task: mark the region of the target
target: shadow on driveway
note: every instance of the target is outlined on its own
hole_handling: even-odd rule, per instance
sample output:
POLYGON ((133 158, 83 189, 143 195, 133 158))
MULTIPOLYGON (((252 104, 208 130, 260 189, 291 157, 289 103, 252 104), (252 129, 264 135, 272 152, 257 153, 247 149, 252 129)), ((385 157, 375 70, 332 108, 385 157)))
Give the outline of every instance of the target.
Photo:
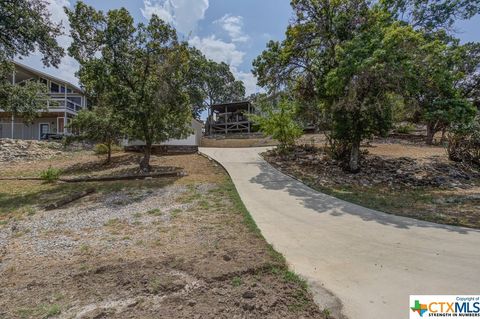
POLYGON ((364 221, 372 222, 376 222, 383 225, 390 226, 401 229, 410 229, 411 227, 430 228, 436 228, 465 235, 471 232, 480 233, 479 230, 433 223, 414 219, 406 217, 397 216, 359 206, 319 192, 292 178, 282 173, 266 162, 250 163, 251 164, 257 165, 261 173, 250 179, 250 182, 260 184, 264 189, 273 190, 283 190, 301 201, 304 206, 321 214, 327 213, 336 217, 341 217, 348 214, 360 218, 364 221))

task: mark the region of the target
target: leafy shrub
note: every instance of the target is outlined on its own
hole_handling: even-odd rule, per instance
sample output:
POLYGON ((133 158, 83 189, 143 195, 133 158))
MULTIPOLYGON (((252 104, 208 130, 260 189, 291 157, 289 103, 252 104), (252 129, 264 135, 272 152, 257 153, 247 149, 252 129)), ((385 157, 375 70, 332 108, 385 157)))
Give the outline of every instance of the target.
POLYGON ((109 153, 109 149, 107 145, 103 144, 96 144, 94 147, 94 153, 97 155, 107 155, 109 153))
POLYGON ((463 162, 473 164, 480 166, 480 113, 471 123, 458 125, 454 127, 448 137, 448 142, 446 146, 448 155, 450 160, 458 162, 463 162))
POLYGON ((404 134, 411 134, 415 129, 414 125, 409 123, 405 124, 402 124, 398 126, 395 130, 397 133, 404 134))
POLYGON ((122 152, 123 150, 124 149, 120 146, 116 144, 112 144, 111 149, 112 152, 122 152))
POLYGON ((46 182, 48 183, 52 183, 58 180, 61 174, 61 170, 59 169, 53 168, 50 166, 49 168, 45 170, 40 173, 40 178, 46 182))
POLYGON ((295 121, 296 109, 296 105, 289 101, 283 100, 275 107, 271 105, 265 105, 262 107, 263 115, 252 116, 252 118, 259 126, 261 131, 266 134, 271 136, 280 143, 279 148, 280 152, 285 152, 292 146, 295 144, 295 140, 301 136, 303 132, 299 124, 295 121))

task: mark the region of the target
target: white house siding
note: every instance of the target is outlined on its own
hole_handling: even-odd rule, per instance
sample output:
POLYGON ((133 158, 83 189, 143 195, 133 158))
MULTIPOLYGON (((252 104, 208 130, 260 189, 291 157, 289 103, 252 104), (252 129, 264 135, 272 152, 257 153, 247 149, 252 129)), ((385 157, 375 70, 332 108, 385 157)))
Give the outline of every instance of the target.
MULTIPOLYGON (((57 117, 54 118, 38 118, 34 120, 32 124, 26 124, 20 119, 15 119, 14 124, 14 131, 13 138, 15 139, 36 140, 40 139, 39 129, 40 131, 40 123, 44 123, 49 124, 50 133, 57 133, 57 117)), ((12 138, 12 121, 4 118, 0 120, 0 138, 12 138)))
POLYGON ((200 146, 200 143, 202 135, 202 130, 203 124, 196 120, 192 120, 192 122, 191 126, 194 132, 194 133, 185 139, 179 140, 175 139, 162 143, 162 145, 179 146, 200 146))
MULTIPOLYGON (((191 127, 193 130, 193 134, 184 139, 174 139, 161 143, 161 145, 172 146, 200 146, 202 136, 202 132, 203 124, 196 120, 192 120, 191 127)), ((146 144, 142 141, 137 140, 133 141, 129 141, 127 140, 122 143, 126 146, 142 146, 146 144)))

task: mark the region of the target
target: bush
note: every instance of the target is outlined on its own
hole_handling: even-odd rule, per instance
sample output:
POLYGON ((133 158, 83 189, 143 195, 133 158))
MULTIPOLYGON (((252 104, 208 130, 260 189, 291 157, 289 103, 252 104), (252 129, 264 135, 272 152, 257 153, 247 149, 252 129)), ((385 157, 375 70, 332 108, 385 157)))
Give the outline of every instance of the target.
POLYGON ((122 152, 124 150, 122 146, 116 144, 112 144, 111 149, 111 150, 113 153, 118 152, 122 152))
POLYGON ((52 183, 58 180, 61 174, 61 170, 59 169, 53 168, 50 166, 49 168, 45 170, 40 173, 40 178, 46 182, 48 183, 52 183))
POLYGON ((267 104, 262 107, 263 115, 261 116, 252 116, 252 118, 259 126, 261 131, 266 134, 271 136, 280 143, 279 150, 282 153, 286 151, 295 144, 296 139, 300 137, 303 133, 302 129, 295 120, 296 111, 296 105, 292 102, 285 100, 279 102, 277 107, 267 104))
POLYGON ((109 150, 108 146, 104 144, 96 144, 94 147, 94 153, 97 155, 107 155, 109 151, 109 150))
POLYGON ((415 130, 415 126, 412 124, 409 123, 405 124, 401 124, 397 127, 396 127, 395 131, 400 134, 410 134, 415 130))
POLYGON ((458 125, 454 127, 448 137, 447 152, 450 160, 458 162, 464 162, 480 166, 480 115, 477 115, 474 121, 468 124, 458 125))

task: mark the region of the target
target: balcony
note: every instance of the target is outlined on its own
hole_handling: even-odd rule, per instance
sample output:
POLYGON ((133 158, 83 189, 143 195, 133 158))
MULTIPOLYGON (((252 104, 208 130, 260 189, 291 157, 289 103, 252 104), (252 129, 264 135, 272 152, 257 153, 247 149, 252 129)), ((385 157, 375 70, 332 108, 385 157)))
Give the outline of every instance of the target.
POLYGON ((51 110, 67 110, 76 113, 78 112, 85 107, 82 106, 82 98, 80 97, 67 97, 65 100, 65 97, 56 97, 52 96, 50 100, 48 102, 48 109, 51 110))

